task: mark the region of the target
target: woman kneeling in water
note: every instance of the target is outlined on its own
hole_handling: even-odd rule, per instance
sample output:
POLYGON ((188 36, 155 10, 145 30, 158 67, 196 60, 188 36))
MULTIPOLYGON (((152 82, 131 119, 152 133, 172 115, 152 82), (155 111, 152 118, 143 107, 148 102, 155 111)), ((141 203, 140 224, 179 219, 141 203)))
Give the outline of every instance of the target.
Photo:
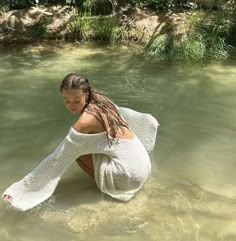
POLYGON ((158 123, 155 118, 148 114, 140 113, 130 109, 116 106, 104 95, 92 88, 88 80, 85 76, 75 73, 71 73, 66 76, 61 83, 60 90, 63 97, 65 105, 72 114, 80 114, 79 118, 71 128, 67 136, 51 155, 44 159, 42 163, 29 174, 20 181, 9 187, 3 194, 4 199, 10 201, 12 205, 25 210, 37 205, 51 196, 55 189, 61 176, 72 162, 76 160, 80 167, 90 176, 94 178, 99 189, 103 192, 119 200, 128 201, 144 184, 151 172, 151 165, 148 153, 154 148, 158 123), (24 198, 33 199, 28 204, 24 198), (34 193, 39 193, 38 197, 34 193))

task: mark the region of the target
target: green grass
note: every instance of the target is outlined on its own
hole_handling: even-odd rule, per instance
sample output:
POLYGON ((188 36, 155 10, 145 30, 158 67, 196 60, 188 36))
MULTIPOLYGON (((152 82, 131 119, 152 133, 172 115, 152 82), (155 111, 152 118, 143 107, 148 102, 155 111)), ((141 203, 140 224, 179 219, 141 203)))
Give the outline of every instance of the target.
POLYGON ((85 14, 81 15, 77 14, 79 15, 73 15, 69 22, 69 29, 74 35, 76 41, 79 40, 86 40, 89 33, 93 28, 93 20, 90 15, 91 14, 85 14))
POLYGON ((118 22, 116 18, 114 17, 105 17, 107 18, 101 17, 103 18, 98 18, 95 23, 94 32, 95 30, 95 38, 101 41, 108 42, 116 43, 117 41, 118 43, 121 38, 121 30, 118 24, 118 22))
POLYGON ((170 34, 161 35, 157 35, 150 40, 146 47, 149 54, 158 58, 162 60, 173 60, 196 61, 203 61, 206 59, 213 59, 222 60, 227 59, 232 48, 229 43, 230 34, 230 30, 232 26, 230 21, 225 21, 222 17, 222 13, 218 12, 210 15, 207 12, 199 11, 191 15, 187 23, 187 29, 186 35, 184 39, 178 39, 174 36, 170 34))

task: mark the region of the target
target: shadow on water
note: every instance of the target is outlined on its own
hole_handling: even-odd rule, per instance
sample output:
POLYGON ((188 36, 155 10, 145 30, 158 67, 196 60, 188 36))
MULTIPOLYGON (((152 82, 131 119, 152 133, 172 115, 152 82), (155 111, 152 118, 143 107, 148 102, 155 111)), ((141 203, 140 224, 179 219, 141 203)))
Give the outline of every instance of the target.
POLYGON ((33 47, 28 45, 25 45, 21 46, 12 46, 11 48, 7 48, 1 49, 1 61, 2 67, 5 67, 10 73, 10 69, 15 70, 13 71, 12 71, 10 76, 14 76, 14 74, 19 76, 29 69, 36 68, 45 58, 50 59, 53 61, 53 58, 57 57, 58 55, 57 53, 60 48, 59 46, 47 46, 46 48, 41 45, 35 46, 37 47, 31 48, 33 47))

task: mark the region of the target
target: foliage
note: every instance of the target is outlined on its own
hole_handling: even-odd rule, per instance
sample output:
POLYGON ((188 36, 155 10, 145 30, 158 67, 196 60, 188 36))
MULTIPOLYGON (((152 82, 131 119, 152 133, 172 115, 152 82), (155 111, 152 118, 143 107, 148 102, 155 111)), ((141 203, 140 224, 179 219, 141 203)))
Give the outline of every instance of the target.
POLYGON ((0 8, 1 8, 5 10, 19 9, 26 8, 33 6, 37 4, 57 3, 60 3, 65 4, 65 1, 49 0, 0 0, 0 8))
MULTIPOLYGON (((41 4, 46 3, 59 3, 75 6, 77 10, 68 23, 69 32, 73 33, 75 40, 85 40, 91 36, 100 41, 116 43, 125 40, 129 41, 129 33, 130 29, 121 24, 118 18, 130 13, 134 9, 138 7, 145 8, 150 8, 154 10, 169 12, 186 11, 190 12, 190 16, 187 21, 186 26, 185 36, 180 39, 176 37, 169 27, 170 31, 165 32, 160 35, 155 35, 149 42, 146 47, 150 54, 157 56, 162 59, 201 60, 210 57, 217 58, 227 58, 233 46, 236 46, 236 0, 213 0, 209 1, 187 0, 62 0, 58 1, 54 0, 0 0, 0 8, 7 10, 26 7, 31 7, 37 3, 41 4), (209 4, 202 4, 208 2, 209 4)), ((29 27, 30 33, 35 37, 42 37, 47 31, 47 23, 41 19, 40 21, 29 27)))
POLYGON ((171 9, 187 6, 187 0, 178 0, 180 1, 172 0, 144 0, 146 1, 141 1, 141 4, 149 7, 154 9, 165 10, 173 10, 171 9))
MULTIPOLYGON (((29 7, 35 4, 40 4, 51 3, 56 4, 58 3, 63 4, 67 4, 76 6, 81 9, 84 9, 85 13, 87 9, 92 9, 96 5, 105 5, 109 3, 115 8, 118 9, 128 7, 136 7, 140 6, 149 7, 153 9, 164 10, 172 10, 180 8, 194 9, 198 8, 199 9, 204 8, 203 1, 191 0, 58 0, 60 1, 54 0, 7 0, 9 1, 4 0, 0 0, 0 7, 16 8, 29 7)), ((208 8, 223 10, 227 8, 227 12, 230 9, 235 12, 235 0, 226 1, 224 0, 208 0, 208 8)))
POLYGON ((86 13, 90 12, 91 14, 91 10, 94 5, 96 2, 96 0, 66 0, 66 3, 69 4, 74 5, 79 8, 81 12, 86 13))
POLYGON ((200 35, 198 38, 192 39, 187 39, 181 43, 179 47, 175 47, 173 51, 172 57, 177 59, 188 60, 200 61, 205 57, 206 51, 206 45, 203 38, 200 35))
POLYGON ((189 20, 192 21, 189 35, 195 37, 196 34, 201 35, 204 40, 207 50, 208 48, 208 53, 212 56, 216 58, 226 58, 230 49, 231 49, 230 42, 232 29, 234 25, 229 16, 227 16, 224 12, 220 11, 213 12, 209 11, 205 11, 204 13, 201 11, 199 15, 197 11, 195 15, 191 18, 194 18, 189 20))
POLYGON ((83 13, 85 14, 80 14, 72 16, 72 17, 69 24, 70 30, 74 33, 74 37, 76 41, 81 40, 85 40, 88 38, 88 34, 94 36, 92 37, 100 41, 115 43, 119 42, 122 38, 121 34, 122 32, 120 27, 119 27, 117 18, 113 17, 96 17, 96 18, 87 13, 87 14, 83 13))
POLYGON ((118 24, 117 18, 113 17, 104 18, 104 17, 102 18, 98 18, 95 23, 95 38, 102 41, 111 42, 118 42, 121 36, 120 35, 120 30, 118 24))
POLYGON ((93 21, 90 14, 86 13, 88 14, 81 14, 73 15, 69 22, 69 27, 71 32, 72 31, 74 35, 74 37, 76 41, 81 40, 86 40, 87 38, 87 34, 92 30, 93 26, 93 21))
POLYGON ((146 47, 149 52, 149 54, 153 56, 157 56, 162 60, 166 59, 166 58, 168 51, 169 47, 168 47, 170 42, 167 35, 161 35, 157 37, 156 37, 149 42, 146 47))
POLYGON ((0 5, 3 9, 7 10, 12 9, 17 9, 24 8, 30 6, 35 3, 34 0, 10 0, 8 1, 4 0, 0 0, 0 5))
POLYGON ((150 55, 157 57, 162 60, 198 60, 196 61, 202 60, 206 52, 206 47, 204 42, 201 38, 197 39, 193 39, 187 40, 187 39, 180 43, 175 38, 171 38, 166 35, 164 35, 156 38, 147 47, 150 55))
POLYGON ((28 27, 28 31, 31 36, 36 39, 42 38, 43 37, 46 32, 47 34, 47 26, 49 23, 49 19, 45 18, 41 18, 38 22, 36 22, 32 25, 28 27))
POLYGON ((226 19, 222 12, 218 12, 195 11, 188 20, 187 25, 187 29, 186 36, 180 40, 171 34, 159 35, 153 37, 146 47, 150 54, 156 56, 161 59, 172 59, 191 60, 195 60, 200 61, 207 58, 223 59, 227 58, 232 47, 230 44, 230 40, 232 37, 232 27, 235 26, 232 22, 226 19))

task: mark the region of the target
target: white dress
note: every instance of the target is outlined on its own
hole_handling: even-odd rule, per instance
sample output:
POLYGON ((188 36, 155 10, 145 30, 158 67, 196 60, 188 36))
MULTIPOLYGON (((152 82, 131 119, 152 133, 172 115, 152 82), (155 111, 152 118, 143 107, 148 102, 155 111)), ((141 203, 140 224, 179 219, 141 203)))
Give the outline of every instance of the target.
POLYGON ((93 159, 95 180, 98 187, 102 192, 122 201, 126 201, 133 197, 137 191, 141 188, 147 179, 151 171, 151 165, 148 153, 152 151, 155 145, 156 135, 157 129, 159 124, 153 116, 144 113, 140 113, 130 109, 121 107, 117 107, 123 118, 128 122, 129 126, 135 134, 134 139, 115 139, 111 146, 108 142, 106 132, 94 134, 84 134, 77 132, 72 126, 65 138, 52 154, 47 157, 31 172, 21 180, 13 184, 4 192, 2 196, 9 195, 13 198, 10 202, 12 206, 20 210, 24 211, 34 207, 49 198, 53 193, 61 177, 68 168, 79 156, 93 153, 93 159))

